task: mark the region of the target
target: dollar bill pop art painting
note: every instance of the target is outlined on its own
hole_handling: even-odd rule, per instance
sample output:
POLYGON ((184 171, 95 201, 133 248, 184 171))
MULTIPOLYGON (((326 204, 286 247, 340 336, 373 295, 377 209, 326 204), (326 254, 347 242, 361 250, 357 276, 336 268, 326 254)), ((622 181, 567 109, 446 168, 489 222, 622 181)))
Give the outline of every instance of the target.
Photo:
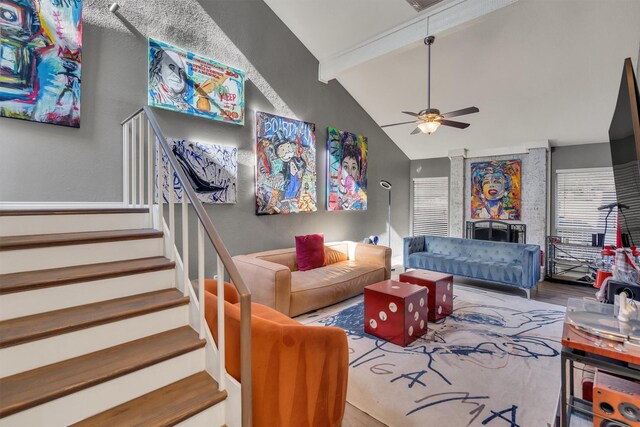
POLYGON ((521 210, 521 160, 506 160, 502 161, 476 162, 471 164, 471 219, 489 219, 520 220, 521 210))
POLYGON ((0 116, 74 127, 80 127, 80 105, 82 50, 82 0, 0 0, 0 116))
POLYGON ((244 89, 245 75, 243 71, 237 69, 149 38, 148 51, 149 70, 148 83, 148 104, 154 106, 187 114, 240 125, 244 125, 244 89))
POLYGON ((282 214, 302 212, 311 212, 317 210, 316 191, 316 155, 315 124, 261 112, 257 112, 256 117, 257 134, 256 193, 256 214, 260 215, 269 214, 282 214))

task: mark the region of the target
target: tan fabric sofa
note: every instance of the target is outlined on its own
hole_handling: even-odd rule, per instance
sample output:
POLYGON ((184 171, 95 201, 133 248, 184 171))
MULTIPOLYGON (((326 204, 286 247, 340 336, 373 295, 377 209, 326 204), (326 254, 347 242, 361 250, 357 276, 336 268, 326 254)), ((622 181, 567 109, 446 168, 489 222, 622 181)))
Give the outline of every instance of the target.
POLYGON ((325 266, 307 271, 298 271, 295 248, 282 249, 237 256, 233 257, 242 277, 252 293, 252 301, 263 304, 291 317, 330 305, 362 293, 365 286, 391 278, 391 251, 388 247, 351 242, 325 243, 325 266))

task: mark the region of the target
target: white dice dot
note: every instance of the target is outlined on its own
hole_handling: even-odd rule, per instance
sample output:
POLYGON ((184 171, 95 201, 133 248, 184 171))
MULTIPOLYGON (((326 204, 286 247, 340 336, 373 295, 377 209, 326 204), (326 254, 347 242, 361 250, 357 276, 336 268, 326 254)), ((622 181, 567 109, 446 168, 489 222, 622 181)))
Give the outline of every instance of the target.
POLYGON ((375 329, 377 328, 377 324, 376 320, 372 318, 373 319, 370 319, 369 323, 371 327, 371 328, 375 329))
POLYGON ((419 317, 419 314, 417 310, 416 311, 414 314, 414 320, 416 320, 417 321, 419 317))
POLYGON ((392 285, 391 288, 394 289, 400 289, 400 287, 396 285, 392 285))
POLYGON ((389 305, 389 309, 390 311, 395 313, 397 310, 397 305, 393 302, 392 301, 389 305))
POLYGON ((438 314, 441 314, 442 312, 442 306, 439 306, 438 309, 438 314))
POLYGON ((380 311, 379 314, 379 316, 380 320, 385 321, 387 320, 387 315, 384 311, 380 311))
POLYGON ((442 299, 443 302, 446 302, 446 294, 443 294, 442 299))
POLYGON ((451 289, 451 283, 448 283, 447 286, 447 290, 450 291, 451 289))
POLYGON ((420 320, 420 329, 424 329, 424 320, 420 320))
POLYGON ((413 334, 413 326, 410 326, 408 330, 408 333, 411 337, 413 334))
POLYGON ((424 307, 424 302, 425 304, 424 298, 421 298, 420 301, 420 307, 424 307))
POLYGON ((413 304, 411 303, 409 303, 408 307, 408 311, 411 312, 413 312, 413 304))

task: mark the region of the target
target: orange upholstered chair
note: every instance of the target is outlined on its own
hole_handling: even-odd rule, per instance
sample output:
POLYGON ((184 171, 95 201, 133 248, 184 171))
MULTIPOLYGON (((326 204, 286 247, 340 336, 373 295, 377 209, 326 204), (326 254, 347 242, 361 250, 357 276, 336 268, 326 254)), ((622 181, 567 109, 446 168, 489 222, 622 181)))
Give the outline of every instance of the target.
MULTIPOLYGON (((339 328, 306 326, 264 305, 252 303, 252 347, 253 425, 257 427, 296 426, 340 426, 345 408, 348 373, 348 346, 345 332, 339 328)), ((233 284, 225 283, 225 309, 226 369, 240 383, 240 309, 238 295, 233 284)), ((205 283, 205 319, 217 343, 217 289, 215 280, 208 279, 205 283)))

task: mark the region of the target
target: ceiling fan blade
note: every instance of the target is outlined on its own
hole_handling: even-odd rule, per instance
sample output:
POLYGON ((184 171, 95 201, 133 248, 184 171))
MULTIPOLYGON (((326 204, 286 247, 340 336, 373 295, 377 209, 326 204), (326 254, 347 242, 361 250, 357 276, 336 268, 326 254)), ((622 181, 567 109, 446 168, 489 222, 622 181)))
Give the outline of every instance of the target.
POLYGON ((402 122, 390 124, 382 125, 379 127, 383 128, 393 126, 408 124, 413 123, 418 123, 421 121, 417 121, 413 120, 412 121, 402 122))
POLYGON ((411 133, 411 135, 413 135, 417 134, 421 132, 421 129, 418 127, 416 127, 411 133))
POLYGON ((479 112, 478 108, 474 106, 475 107, 470 107, 454 111, 448 112, 441 115, 446 118, 447 118, 465 115, 479 112))
POLYGON ((416 113, 405 111, 400 111, 403 113, 414 117, 418 117, 420 116, 416 113))
POLYGON ((449 126, 461 129, 464 129, 471 125, 470 124, 456 121, 446 120, 441 120, 440 123, 442 125, 449 126))

